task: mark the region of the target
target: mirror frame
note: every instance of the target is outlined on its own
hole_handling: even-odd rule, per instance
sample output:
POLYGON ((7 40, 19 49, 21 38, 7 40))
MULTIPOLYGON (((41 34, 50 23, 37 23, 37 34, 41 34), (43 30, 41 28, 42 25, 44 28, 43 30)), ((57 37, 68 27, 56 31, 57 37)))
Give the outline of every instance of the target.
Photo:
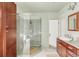
POLYGON ((68 18, 68 31, 79 31, 79 12, 76 12, 76 13, 69 15, 68 18), (69 21, 72 19, 69 19, 69 18, 73 16, 76 15, 76 20, 75 18, 76 23, 75 21, 76 25, 76 28, 74 29, 70 29, 69 26, 69 21))

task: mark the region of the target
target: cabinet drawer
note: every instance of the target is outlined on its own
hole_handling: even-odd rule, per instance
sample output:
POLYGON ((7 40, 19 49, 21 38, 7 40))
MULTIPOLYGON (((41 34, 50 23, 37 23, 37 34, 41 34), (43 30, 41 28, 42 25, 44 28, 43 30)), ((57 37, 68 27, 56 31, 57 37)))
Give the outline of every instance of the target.
POLYGON ((77 54, 77 50, 74 46, 70 45, 69 44, 67 48, 74 53, 77 54))
POLYGON ((62 45, 66 47, 69 45, 65 42, 63 41, 62 41, 62 45))
POLYGON ((69 50, 67 50, 67 57, 76 57, 78 55, 69 50))
POLYGON ((58 39, 58 41, 57 39, 58 43, 62 44, 63 46, 67 47, 69 45, 67 43, 63 41, 58 39))

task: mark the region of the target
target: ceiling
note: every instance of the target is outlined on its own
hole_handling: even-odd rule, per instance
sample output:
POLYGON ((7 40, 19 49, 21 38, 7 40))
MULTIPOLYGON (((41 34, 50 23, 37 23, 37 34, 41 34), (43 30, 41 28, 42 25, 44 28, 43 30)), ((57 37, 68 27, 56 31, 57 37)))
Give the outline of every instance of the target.
POLYGON ((68 4, 68 2, 16 2, 18 10, 25 12, 59 12, 64 6, 68 4))

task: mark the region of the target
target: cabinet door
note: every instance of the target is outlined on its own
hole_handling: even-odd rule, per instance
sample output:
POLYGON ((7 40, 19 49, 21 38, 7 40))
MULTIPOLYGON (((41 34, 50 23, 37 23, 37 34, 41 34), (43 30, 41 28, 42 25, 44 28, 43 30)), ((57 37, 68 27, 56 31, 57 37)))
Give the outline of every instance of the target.
POLYGON ((2 37, 0 37, 0 57, 4 56, 3 55, 3 42, 2 39, 1 41, 2 37))
POLYGON ((3 49, 3 45, 2 34, 2 23, 1 12, 1 8, 0 11, 0 57, 1 57, 3 53, 2 54, 3 49))
POLYGON ((16 14, 12 14, 8 13, 6 19, 7 17, 6 24, 6 30, 7 28, 10 29, 16 29, 16 14))
POLYGON ((6 9, 7 15, 6 19, 7 17, 6 23, 6 25, 7 23, 6 28, 11 29, 16 29, 16 5, 15 4, 10 2, 11 3, 7 3, 7 8, 6 9))
POLYGON ((6 29, 6 56, 11 57, 16 56, 16 30, 12 29, 8 29, 7 31, 6 29))
POLYGON ((8 48, 7 47, 6 56, 9 57, 15 57, 16 55, 16 44, 15 43, 12 45, 8 48))
POLYGON ((7 12, 11 14, 12 12, 12 14, 15 13, 16 15, 16 4, 13 2, 6 2, 7 6, 7 12))
POLYGON ((66 57, 66 47, 65 47, 62 45, 61 45, 62 57, 66 57))
POLYGON ((16 13, 13 11, 16 11, 15 7, 16 9, 15 4, 11 3, 7 3, 8 7, 6 10, 7 13, 6 18, 6 56, 12 57, 13 55, 13 57, 16 56, 16 13), (10 8, 9 9, 9 7, 10 7, 10 8))
POLYGON ((67 57, 77 57, 77 54, 74 53, 68 49, 67 50, 67 57))
POLYGON ((57 46, 58 48, 57 49, 59 56, 64 57, 66 57, 66 47, 62 45, 64 44, 61 44, 62 42, 61 43, 57 42, 57 46))
POLYGON ((61 55, 62 57, 61 46, 61 45, 58 41, 57 43, 57 51, 60 57, 61 55))
POLYGON ((8 29, 7 31, 6 29, 6 45, 7 43, 6 48, 10 48, 11 47, 15 44, 16 44, 16 33, 15 35, 16 31, 17 30, 12 29, 8 29))
POLYGON ((5 38, 4 31, 5 33, 4 26, 4 22, 5 24, 4 20, 6 19, 6 12, 3 7, 3 3, 1 1, 0 3, 0 57, 3 57, 5 55, 5 51, 7 50, 4 49, 5 45, 5 38))

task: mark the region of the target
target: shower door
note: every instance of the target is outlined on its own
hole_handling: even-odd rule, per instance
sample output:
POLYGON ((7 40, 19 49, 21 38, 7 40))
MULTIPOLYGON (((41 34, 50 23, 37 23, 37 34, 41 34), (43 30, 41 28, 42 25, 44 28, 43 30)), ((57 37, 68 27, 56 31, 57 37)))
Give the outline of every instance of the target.
POLYGON ((29 50, 30 52, 29 48, 30 50, 30 40, 29 33, 30 35, 29 30, 29 26, 30 28, 29 23, 29 19, 25 19, 21 17, 21 14, 17 14, 17 56, 29 56, 30 54, 29 50))
POLYGON ((34 19, 28 20, 30 19, 24 19, 19 15, 17 15, 17 56, 30 56, 31 47, 32 49, 33 47, 32 51, 36 52, 35 49, 37 49, 39 51, 41 48, 41 19, 34 19))
POLYGON ((31 28, 31 33, 32 37, 31 35, 30 45, 30 49, 31 47, 34 51, 35 49, 35 48, 39 50, 40 48, 41 50, 41 19, 31 19, 30 25, 31 23, 30 30, 31 28))

